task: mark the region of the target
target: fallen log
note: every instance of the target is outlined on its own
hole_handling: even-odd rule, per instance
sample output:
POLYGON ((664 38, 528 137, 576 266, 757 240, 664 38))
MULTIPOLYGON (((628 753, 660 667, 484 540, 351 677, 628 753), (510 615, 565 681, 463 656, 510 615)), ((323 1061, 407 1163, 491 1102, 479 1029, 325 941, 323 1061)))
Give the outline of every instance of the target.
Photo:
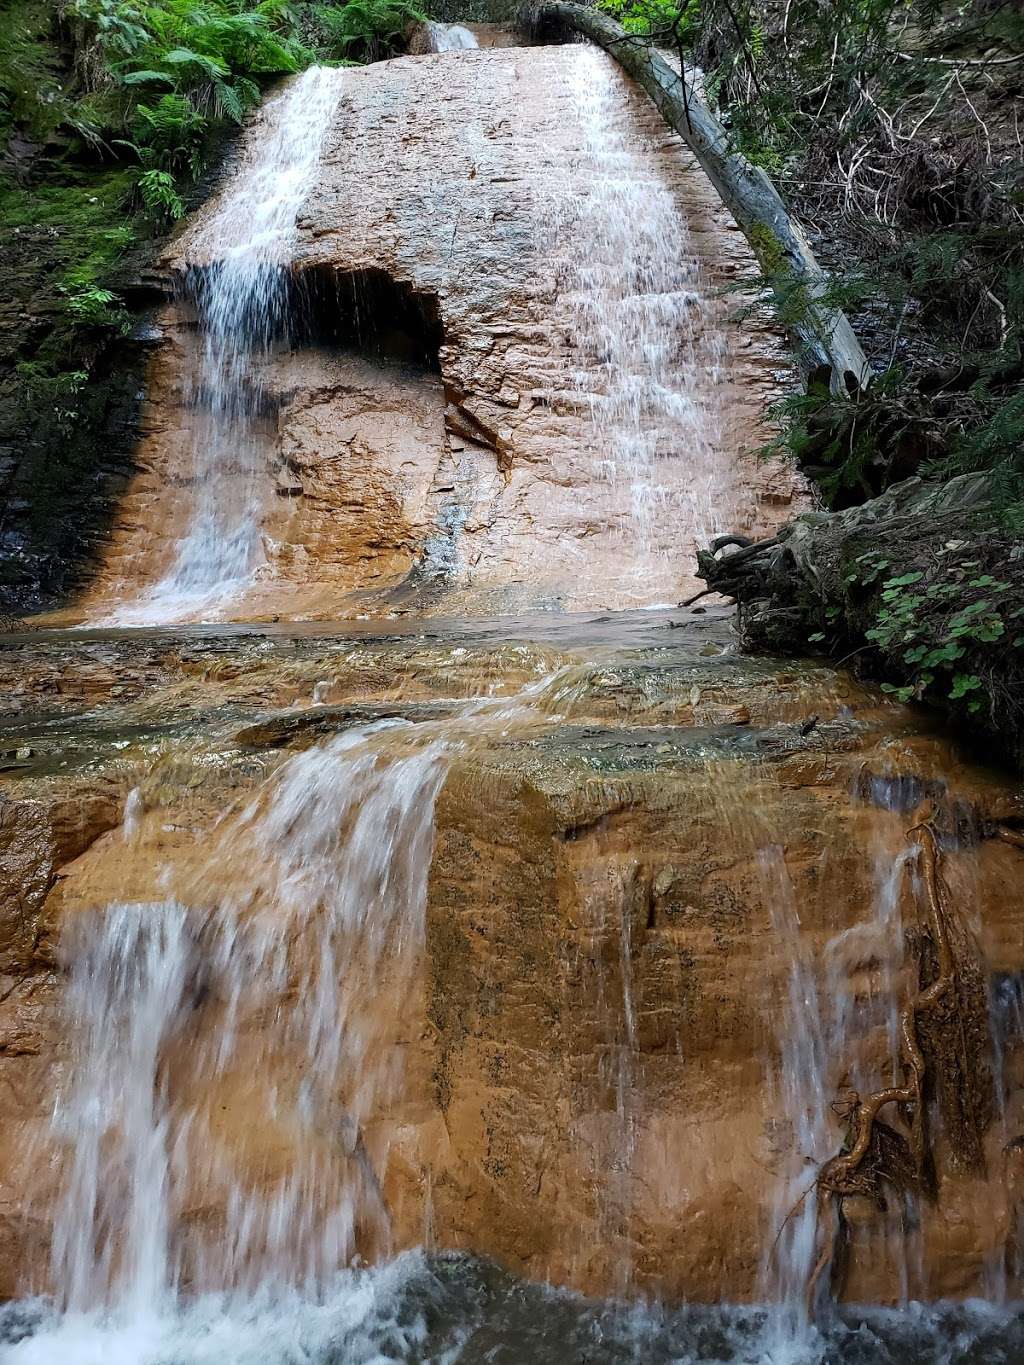
POLYGON ((993 481, 985 474, 970 474, 939 483, 915 478, 893 486, 879 497, 839 513, 811 512, 800 515, 770 539, 734 549, 720 541, 697 553, 697 575, 710 591, 736 601, 742 638, 748 649, 784 654, 811 650, 833 657, 883 681, 883 689, 899 698, 936 704, 996 748, 1001 759, 1024 766, 1024 654, 1015 607, 1024 599, 1024 561, 1016 548, 1020 538, 1001 515, 993 481), (969 631, 974 612, 987 624, 962 640, 964 621, 969 631), (898 629, 893 614, 902 599, 908 604, 898 629))
POLYGON ((648 93, 667 122, 689 147, 749 242, 794 338, 798 365, 806 382, 827 383, 834 392, 854 393, 868 385, 868 364, 846 315, 826 301, 827 278, 818 264, 799 224, 793 219, 767 173, 731 147, 727 132, 689 82, 658 51, 600 11, 564 0, 548 0, 530 11, 534 29, 541 34, 572 30, 606 49, 648 93))

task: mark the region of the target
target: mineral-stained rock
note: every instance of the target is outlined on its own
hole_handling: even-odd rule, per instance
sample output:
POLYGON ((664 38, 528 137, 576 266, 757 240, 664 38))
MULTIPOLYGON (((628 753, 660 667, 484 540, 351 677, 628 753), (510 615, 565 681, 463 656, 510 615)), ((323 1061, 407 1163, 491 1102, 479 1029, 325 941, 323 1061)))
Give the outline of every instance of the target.
MULTIPOLYGON (((971 907, 992 973, 1021 971, 1020 850, 984 833, 1018 809, 1013 787, 961 761, 912 714, 825 670, 737 659, 722 622, 709 614, 672 631, 647 623, 634 647, 574 646, 559 654, 473 632, 324 635, 279 634, 97 640, 25 637, 0 651, 35 699, 37 723, 17 722, 34 759, 0 779, 3 886, 0 1117, 13 1139, 0 1148, 0 1288, 44 1287, 49 1214, 63 1159, 48 1122, 71 1040, 55 965, 64 936, 80 916, 121 904, 148 906, 174 895, 191 909, 198 937, 222 898, 262 883, 259 859, 223 835, 294 749, 353 720, 403 716, 443 734, 454 696, 479 697, 503 678, 514 692, 545 657, 573 681, 551 713, 489 728, 471 715, 458 737, 437 809, 423 952, 399 1016, 382 1011, 404 1064, 401 1090, 338 1143, 341 1173, 364 1152, 383 1188, 396 1247, 424 1240, 489 1254, 521 1271, 599 1292, 631 1284, 675 1298, 751 1298, 764 1293, 763 1258, 778 1229, 781 1174, 807 1179, 793 1116, 779 1109, 778 1082, 794 951, 808 954, 821 1007, 862 1020, 825 1059, 824 1091, 807 1091, 806 1103, 823 1111, 857 1066, 869 1077, 889 1075, 886 1003, 906 982, 885 965, 884 883, 923 793, 941 803, 946 876, 959 903, 971 907), (94 689, 99 665, 127 691, 98 715, 94 689), (242 724, 258 727, 259 751, 240 747, 234 737, 242 724), (315 682, 330 679, 331 705, 313 703, 315 682), (784 927, 790 902, 800 925, 784 927)), ((899 1292, 905 1250, 925 1268, 918 1295, 970 1294, 1018 1233, 1000 1147, 1024 1126, 1018 1095, 986 1136, 987 1178, 953 1170, 939 1140, 940 1199, 922 1207, 920 1234, 866 1213, 854 1229, 850 1297, 886 1300, 899 1292)), ((277 1011, 254 1010, 238 1067, 213 1080, 200 1062, 219 1008, 215 981, 170 1040, 164 1068, 172 1104, 214 1115, 211 1141, 260 1188, 287 1170, 299 1133, 265 1113, 271 1079, 285 1096, 303 1072, 274 1059, 277 1011)), ((176 1193, 183 1229, 217 1240, 226 1207, 198 1159, 176 1193)), ((1020 1041, 1007 1050, 1004 1075, 1018 1074, 1020 1041)), ((372 1001, 381 982, 350 981, 372 1001)), ((362 1251, 381 1250, 367 1227, 362 1251)), ((831 1121, 832 1152, 843 1131, 831 1121)))

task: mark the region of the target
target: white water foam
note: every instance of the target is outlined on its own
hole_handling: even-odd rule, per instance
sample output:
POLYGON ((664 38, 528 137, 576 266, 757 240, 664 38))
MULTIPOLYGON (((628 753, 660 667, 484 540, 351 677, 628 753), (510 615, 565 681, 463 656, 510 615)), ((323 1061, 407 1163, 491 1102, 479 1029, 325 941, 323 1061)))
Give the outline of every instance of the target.
POLYGON ((427 26, 429 31, 432 51, 436 53, 474 49, 479 46, 475 35, 466 27, 456 24, 445 24, 435 21, 429 21, 427 26))
POLYGON ((180 1305, 157 1299, 147 1305, 53 1314, 45 1303, 25 1305, 29 1314, 38 1313, 38 1320, 26 1323, 25 1336, 0 1347, 0 1360, 11 1365, 342 1365, 383 1365, 390 1361, 429 1361, 444 1365, 456 1361, 463 1334, 455 1322, 438 1349, 423 1353, 429 1329, 427 1302, 410 1301, 410 1291, 426 1273, 423 1256, 413 1251, 379 1267, 340 1272, 317 1301, 283 1288, 250 1295, 206 1294, 180 1305))

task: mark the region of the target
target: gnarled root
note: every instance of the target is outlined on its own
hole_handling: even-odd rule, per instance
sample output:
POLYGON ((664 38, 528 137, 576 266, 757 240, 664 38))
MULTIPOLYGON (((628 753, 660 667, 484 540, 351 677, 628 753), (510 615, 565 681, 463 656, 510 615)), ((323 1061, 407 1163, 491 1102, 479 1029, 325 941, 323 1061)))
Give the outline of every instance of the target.
POLYGON ((980 1138, 992 1114, 984 1085, 970 1074, 978 1067, 977 1039, 967 1036, 977 992, 968 953, 962 948, 965 935, 942 890, 932 806, 907 834, 919 845, 923 898, 923 924, 916 940, 920 986, 900 1014, 900 1058, 904 1081, 863 1096, 850 1090, 834 1108, 849 1126, 844 1150, 824 1164, 818 1175, 820 1252, 808 1281, 807 1298, 810 1311, 826 1271, 836 1288, 837 1232, 846 1228, 841 1205, 848 1196, 868 1197, 882 1212, 886 1207, 886 1187, 902 1196, 911 1192, 934 1196, 934 1181, 925 1125, 925 1087, 935 1069, 945 1118, 951 1106, 955 1111, 952 1135, 954 1156, 959 1152, 965 1165, 977 1166, 981 1159, 980 1138), (879 1120, 880 1112, 895 1105, 908 1135, 879 1120))

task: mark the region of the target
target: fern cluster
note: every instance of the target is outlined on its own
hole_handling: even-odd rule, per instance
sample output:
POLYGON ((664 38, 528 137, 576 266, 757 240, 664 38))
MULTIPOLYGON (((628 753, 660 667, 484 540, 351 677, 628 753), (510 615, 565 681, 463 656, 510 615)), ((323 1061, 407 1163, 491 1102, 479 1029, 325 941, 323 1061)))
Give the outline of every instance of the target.
POLYGON ((270 84, 315 62, 332 63, 389 55, 405 46, 405 27, 421 13, 409 0, 353 0, 351 10, 310 0, 0 0, 0 144, 8 150, 0 165, 0 229, 9 313, 27 319, 0 335, 0 447, 57 452, 34 469, 36 479, 53 477, 53 499, 33 495, 33 503, 74 524, 76 470, 95 460, 93 424, 106 420, 106 394, 118 386, 107 377, 93 390, 81 379, 106 363, 130 325, 118 278, 123 258, 141 240, 161 233, 195 201, 197 184, 224 141, 270 84))
POLYGON ((239 122, 259 98, 264 80, 301 69, 315 56, 298 35, 296 16, 285 0, 261 0, 253 6, 238 0, 158 0, 135 4, 133 0, 69 0, 63 17, 74 33, 79 77, 84 89, 77 112, 79 129, 99 142, 132 153, 140 165, 139 190, 146 208, 172 217, 182 212, 182 199, 175 181, 183 174, 193 179, 200 175, 211 125, 221 121, 239 122))
POLYGON ((374 61, 391 54, 400 46, 403 35, 411 23, 424 21, 427 15, 411 0, 350 0, 343 6, 317 6, 316 16, 330 46, 346 59, 374 61))

